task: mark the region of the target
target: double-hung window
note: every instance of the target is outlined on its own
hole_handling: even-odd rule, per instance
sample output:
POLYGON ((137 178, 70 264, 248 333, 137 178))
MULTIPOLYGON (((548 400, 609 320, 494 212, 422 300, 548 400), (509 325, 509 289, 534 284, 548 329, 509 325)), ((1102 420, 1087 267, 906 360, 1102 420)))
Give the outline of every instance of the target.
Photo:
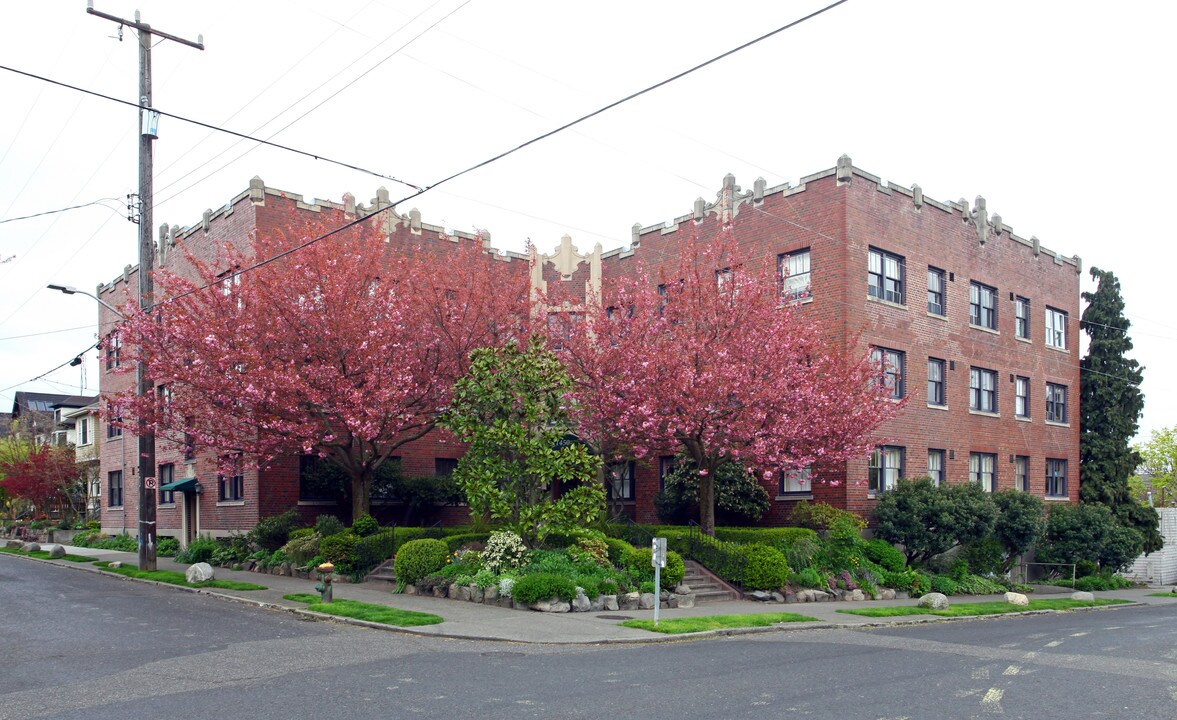
POLYGON ((174 491, 168 490, 164 490, 163 487, 174 482, 174 464, 161 464, 158 470, 159 500, 160 505, 175 504, 174 491))
POLYGON ((1045 493, 1047 497, 1054 497, 1063 498, 1068 497, 1067 488, 1067 459, 1056 459, 1048 458, 1046 461, 1046 489, 1045 493))
POLYGON ((634 499, 634 475, 635 465, 634 460, 609 464, 606 469, 608 483, 606 488, 609 499, 627 501, 634 499))
POLYGON ((106 340, 104 344, 105 354, 105 369, 109 371, 121 366, 121 338, 116 334, 112 334, 106 340))
POLYGON ((944 482, 945 452, 943 449, 928 449, 928 476, 936 486, 944 482))
POLYGON ((77 446, 83 446, 91 444, 90 435, 90 420, 88 416, 82 416, 77 419, 77 446))
POLYGON ((943 270, 929 266, 928 271, 928 313, 942 316, 946 315, 945 286, 945 273, 943 270))
POLYGON ((782 298, 787 301, 805 300, 812 297, 810 255, 810 249, 806 249, 780 255, 778 261, 782 292, 782 298))
POLYGON ((676 458, 672 455, 660 456, 658 468, 659 474, 659 489, 664 491, 666 479, 674 470, 676 465, 676 458))
POLYGON ((975 411, 991 413, 998 412, 997 403, 996 372, 988 369, 974 367, 970 369, 970 409, 975 411))
POLYGON ((120 469, 119 471, 112 471, 108 473, 108 507, 119 507, 123 506, 124 502, 123 496, 124 492, 123 483, 123 473, 120 469))
POLYGON ((1045 341, 1047 346, 1063 350, 1067 349, 1067 313, 1047 306, 1045 312, 1045 341))
POLYGON ((1046 421, 1054 423, 1067 423, 1067 386, 1048 382, 1046 386, 1046 421))
POLYGON ((927 404, 941 406, 946 405, 945 384, 945 360, 937 358, 928 358, 927 373, 927 404))
POLYGON ((779 473, 779 480, 778 495, 800 494, 807 494, 811 493, 811 486, 812 466, 808 466, 801 468, 779 473))
POLYGON ((899 478, 903 476, 904 448, 896 446, 880 446, 873 451, 870 460, 868 490, 872 493, 889 491, 894 488, 899 478))
POLYGON ((992 330, 997 330, 997 296, 996 289, 974 281, 970 285, 970 324, 992 330))
POLYGON ((868 281, 868 289, 869 295, 886 301, 905 305, 905 265, 904 258, 872 247, 869 252, 868 281))
POLYGON ((901 399, 904 395, 904 352, 877 347, 872 349, 871 358, 878 368, 878 387, 887 389, 892 399, 901 399))
POLYGON ((989 453, 970 453, 970 481, 979 484, 985 492, 994 492, 996 488, 996 477, 995 473, 996 461, 996 455, 989 453))
POLYGON ((1030 418, 1030 378, 1022 376, 1017 376, 1015 380, 1015 417, 1026 419, 1030 418))
POLYGON ((1015 297, 1015 334, 1017 338, 1030 340, 1030 303, 1029 299, 1019 296, 1015 297))
POLYGON ((228 460, 232 475, 225 475, 223 471, 218 475, 219 500, 232 502, 243 500, 244 494, 243 490, 244 480, 242 459, 239 454, 228 460))
POLYGON ((1015 487, 1018 491, 1029 492, 1029 457, 1025 456, 1017 456, 1015 460, 1015 487))

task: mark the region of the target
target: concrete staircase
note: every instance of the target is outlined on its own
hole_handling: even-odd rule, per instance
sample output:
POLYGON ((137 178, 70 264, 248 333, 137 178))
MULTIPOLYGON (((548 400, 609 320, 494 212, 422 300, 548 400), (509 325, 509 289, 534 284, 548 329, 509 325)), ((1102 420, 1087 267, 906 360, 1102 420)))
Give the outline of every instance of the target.
POLYGON ((690 587, 695 596, 696 604, 710 604, 741 599, 741 593, 733 587, 717 577, 697 562, 684 559, 685 571, 683 582, 690 587))
POLYGON ((381 585, 395 586, 397 581, 393 569, 394 561, 389 559, 378 566, 374 569, 365 577, 364 582, 370 582, 381 585))

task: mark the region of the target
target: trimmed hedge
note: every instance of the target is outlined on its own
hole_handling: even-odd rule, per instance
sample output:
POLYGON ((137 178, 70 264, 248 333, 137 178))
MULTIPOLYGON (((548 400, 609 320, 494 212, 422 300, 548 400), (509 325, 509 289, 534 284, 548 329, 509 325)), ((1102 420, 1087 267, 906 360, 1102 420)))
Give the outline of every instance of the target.
POLYGON ((813 529, 797 527, 765 528, 734 528, 716 527, 716 539, 745 545, 758 544, 779 548, 790 545, 800 539, 818 540, 818 535, 813 529))
POLYGON ((323 538, 319 545, 319 553, 327 561, 334 565, 337 573, 344 574, 353 572, 356 562, 356 551, 359 538, 349 530, 323 538))
POLYGON ((611 564, 617 567, 624 567, 630 554, 636 549, 627 541, 612 537, 610 537, 605 540, 608 552, 608 558, 611 564))
POLYGON ((365 575, 379 565, 393 556, 395 552, 395 534, 393 529, 387 529, 360 539, 356 546, 355 574, 360 575, 365 575))
POLYGON ((907 563, 904 555, 888 541, 878 538, 865 541, 862 545, 863 552, 869 560, 891 572, 897 573, 902 571, 907 563))
POLYGON ((745 589, 767 591, 779 589, 787 584, 790 571, 785 556, 774 547, 761 544, 753 544, 742 547, 742 551, 746 560, 743 581, 745 589))
POLYGON ((454 535, 449 535, 443 539, 451 553, 455 552, 465 545, 476 543, 485 543, 489 539, 490 533, 465 533, 454 535))
POLYGON ((511 597, 516 601, 530 605, 553 597, 557 597, 566 602, 570 602, 576 597, 576 586, 573 580, 567 576, 549 573, 536 573, 517 578, 511 589, 511 597))
POLYGON ((429 538, 423 538, 409 541, 398 547, 394 567, 395 574, 398 582, 412 584, 444 567, 449 562, 450 552, 445 542, 439 539, 429 538))

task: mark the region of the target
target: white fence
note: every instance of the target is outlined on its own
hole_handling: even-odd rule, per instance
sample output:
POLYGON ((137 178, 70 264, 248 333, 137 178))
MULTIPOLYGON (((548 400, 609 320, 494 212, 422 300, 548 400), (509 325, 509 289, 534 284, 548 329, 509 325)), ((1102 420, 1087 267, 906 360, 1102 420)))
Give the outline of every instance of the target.
POLYGON ((1152 585, 1177 585, 1177 508, 1157 508, 1160 518, 1160 530, 1165 539, 1165 545, 1163 549, 1146 556, 1142 554, 1128 569, 1123 575, 1132 579, 1152 585))

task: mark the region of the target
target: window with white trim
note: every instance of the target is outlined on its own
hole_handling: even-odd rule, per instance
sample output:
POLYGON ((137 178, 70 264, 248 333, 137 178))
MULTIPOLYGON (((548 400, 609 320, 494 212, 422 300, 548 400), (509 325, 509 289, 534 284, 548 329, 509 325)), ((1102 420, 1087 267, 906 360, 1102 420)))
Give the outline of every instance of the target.
POLYGON ((1025 456, 1017 456, 1015 459, 1015 488, 1020 491, 1029 492, 1029 457, 1025 456))
POLYGON ((945 273, 943 270, 929 266, 928 271, 928 312, 933 314, 942 316, 946 315, 946 304, 945 273))
POLYGON ((1030 300, 1024 297, 1018 296, 1015 299, 1015 337, 1023 339, 1030 339, 1030 300))
POLYGON ((1047 346, 1065 350, 1067 346, 1067 313, 1050 307, 1045 307, 1045 341, 1047 346))
POLYGON ((905 388, 904 373, 904 364, 905 358, 903 352, 887 348, 875 347, 871 353, 871 359, 878 369, 878 384, 880 388, 886 388, 893 399, 901 399, 904 395, 905 388))
POLYGON ((943 359, 929 357, 927 368, 927 404, 942 406, 946 405, 945 380, 945 363, 943 359))
POLYGON ((779 473, 778 495, 801 494, 810 494, 812 490, 811 480, 812 478, 812 466, 805 467, 779 473))

